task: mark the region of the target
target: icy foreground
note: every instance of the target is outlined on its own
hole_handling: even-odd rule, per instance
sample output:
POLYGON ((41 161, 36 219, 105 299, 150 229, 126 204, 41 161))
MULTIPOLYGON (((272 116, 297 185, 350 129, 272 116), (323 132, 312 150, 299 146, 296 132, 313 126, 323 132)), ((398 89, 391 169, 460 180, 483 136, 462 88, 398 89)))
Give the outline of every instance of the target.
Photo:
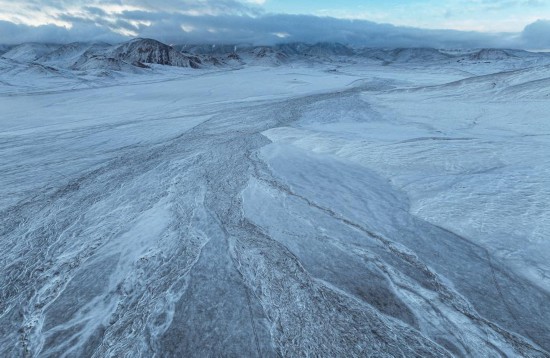
POLYGON ((550 114, 550 62, 544 59, 498 58, 489 52, 460 62, 439 54, 432 64, 416 53, 394 52, 391 64, 362 57, 338 57, 316 62, 294 61, 278 66, 243 66, 236 70, 156 67, 123 72, 118 67, 106 77, 60 70, 27 60, 29 51, 16 52, 18 60, 0 59, 0 357, 122 357, 293 356, 549 357, 550 345, 550 114))

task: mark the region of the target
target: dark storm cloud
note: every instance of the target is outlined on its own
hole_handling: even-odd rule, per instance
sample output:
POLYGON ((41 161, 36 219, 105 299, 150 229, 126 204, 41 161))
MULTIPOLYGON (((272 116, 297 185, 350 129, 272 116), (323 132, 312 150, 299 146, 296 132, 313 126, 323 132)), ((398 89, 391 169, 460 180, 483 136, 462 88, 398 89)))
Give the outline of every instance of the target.
POLYGON ((140 28, 140 33, 146 36, 157 36, 168 42, 244 42, 258 44, 268 44, 284 40, 279 36, 285 36, 284 41, 318 42, 322 41, 347 43, 378 47, 415 46, 450 47, 478 47, 484 44, 488 46, 503 46, 508 44, 507 36, 445 30, 425 30, 413 28, 399 27, 359 20, 346 20, 331 18, 300 15, 267 15, 260 17, 234 16, 185 16, 182 15, 161 21, 154 21, 152 26, 140 28), (181 24, 194 30, 182 33, 181 24))
POLYGON ((53 25, 46 25, 35 27, 24 25, 20 25, 5 21, 0 21, 0 43, 5 44, 17 44, 27 42, 62 43, 67 43, 81 41, 88 41, 119 42, 127 40, 127 38, 107 30, 104 27, 98 26, 94 23, 89 23, 81 22, 77 23, 70 29, 53 25))
POLYGON ((550 49, 550 20, 539 20, 527 26, 522 33, 521 39, 524 44, 528 47, 536 49, 550 49))
MULTIPOLYGON (((48 8, 63 10, 74 8, 91 8, 100 9, 106 6, 135 7, 149 11, 162 12, 169 14, 178 11, 184 11, 191 10, 199 12, 234 14, 244 15, 242 14, 256 15, 260 13, 260 8, 248 2, 244 2, 236 0, 19 0, 13 7, 41 10, 48 8)), ((5 4, 13 3, 13 0, 2 0, 0 4, 5 4)))
POLYGON ((495 34, 447 30, 430 30, 381 24, 362 20, 349 20, 305 15, 261 14, 258 7, 232 0, 209 0, 205 1, 187 0, 171 0, 149 1, 140 0, 115 2, 98 1, 94 2, 51 0, 47 1, 26 1, 26 5, 32 6, 40 4, 62 9, 69 4, 82 4, 78 12, 63 12, 52 14, 54 20, 71 24, 71 29, 50 25, 34 27, 0 21, 0 43, 12 44, 30 41, 53 42, 59 43, 75 41, 101 41, 118 42, 133 36, 150 37, 169 43, 232 43, 271 44, 281 42, 339 42, 349 44, 376 47, 431 47, 446 48, 465 47, 550 48, 550 41, 547 35, 550 31, 550 21, 539 21, 526 27, 522 33, 501 33, 495 34), (105 4, 114 5, 135 6, 130 10, 110 11, 105 4))

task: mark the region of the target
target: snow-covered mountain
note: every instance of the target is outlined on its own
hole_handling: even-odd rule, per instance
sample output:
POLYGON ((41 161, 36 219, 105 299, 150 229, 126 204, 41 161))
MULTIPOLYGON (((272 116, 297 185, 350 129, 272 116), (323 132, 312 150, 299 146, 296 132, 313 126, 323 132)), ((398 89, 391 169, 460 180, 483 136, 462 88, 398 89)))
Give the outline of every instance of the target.
POLYGON ((329 60, 334 57, 355 56, 355 50, 350 47, 337 43, 318 43, 314 44, 298 43, 284 43, 271 46, 255 46, 243 44, 235 45, 190 45, 178 46, 182 51, 192 53, 198 55, 211 55, 218 59, 223 63, 230 64, 235 64, 235 60, 241 64, 268 66, 279 66, 285 63, 295 60, 324 61, 329 60))
POLYGON ((172 47, 152 39, 135 39, 124 43, 113 45, 105 43, 73 43, 62 45, 57 45, 34 43, 26 43, 6 50, 2 57, 21 63, 35 62, 53 68, 68 70, 88 71, 102 73, 106 71, 127 72, 133 73, 137 69, 147 68, 151 65, 164 65, 178 67, 186 67, 195 69, 216 66, 222 66, 227 62, 212 55, 196 55, 177 51, 172 47))
POLYGON ((40 91, 41 89, 50 88, 56 89, 61 88, 65 88, 70 85, 77 86, 80 84, 81 80, 71 71, 60 69, 35 62, 21 62, 6 58, 0 57, 0 94, 5 93, 14 93, 40 91))
POLYGON ((76 64, 80 60, 84 57, 89 57, 94 54, 98 54, 103 52, 112 45, 105 43, 72 43, 61 46, 54 50, 40 57, 36 61, 41 63, 63 68, 69 68, 76 64))
POLYGON ((342 56, 353 56, 357 53, 353 48, 339 43, 333 43, 327 42, 311 44, 301 43, 297 43, 279 44, 273 47, 278 51, 290 56, 302 56, 309 57, 326 58, 342 56))
POLYGON ((17 61, 22 62, 30 62, 34 61, 47 54, 57 49, 60 45, 51 44, 35 43, 25 43, 12 48, 1 56, 7 58, 17 61))
POLYGON ((286 62, 289 58, 289 56, 273 47, 255 47, 250 53, 251 63, 261 65, 274 65, 278 66, 286 62))
POLYGON ((26 75, 30 76, 55 75, 60 71, 55 68, 47 66, 37 63, 23 63, 7 58, 0 58, 0 70, 5 77, 7 76, 26 75))
POLYGON ((399 49, 395 49, 388 52, 390 62, 397 62, 402 63, 413 62, 440 61, 449 59, 448 55, 436 49, 430 48, 403 48, 399 49))
POLYGON ((129 73, 135 73, 141 68, 148 68, 148 66, 143 64, 139 62, 135 62, 131 64, 116 58, 108 57, 100 55, 82 55, 70 68, 74 70, 87 71, 121 71, 129 73))
POLYGON ((451 56, 437 49, 429 48, 409 48, 387 49, 365 48, 367 49, 360 49, 356 52, 361 56, 370 59, 380 61, 386 64, 396 63, 400 64, 413 63, 429 63, 448 60, 451 56))
POLYGON ((299 52, 300 53, 307 56, 322 57, 345 56, 351 56, 355 55, 355 51, 351 48, 347 46, 337 43, 330 43, 317 43, 306 47, 302 46, 298 46, 296 47, 299 52))
POLYGON ((179 52, 172 47, 155 40, 149 39, 136 39, 113 47, 106 51, 107 56, 133 64, 155 64, 182 67, 200 68, 204 64, 200 57, 194 55, 186 54, 179 52))
POLYGON ((513 52, 516 52, 512 50, 496 49, 482 49, 478 51, 467 56, 467 59, 474 61, 497 61, 506 60, 519 57, 513 52))
POLYGON ((220 55, 224 55, 232 53, 237 53, 241 49, 246 48, 250 48, 250 45, 244 45, 222 44, 219 45, 215 44, 200 44, 196 45, 178 45, 173 47, 181 52, 186 53, 197 55, 210 55, 215 56, 220 55))

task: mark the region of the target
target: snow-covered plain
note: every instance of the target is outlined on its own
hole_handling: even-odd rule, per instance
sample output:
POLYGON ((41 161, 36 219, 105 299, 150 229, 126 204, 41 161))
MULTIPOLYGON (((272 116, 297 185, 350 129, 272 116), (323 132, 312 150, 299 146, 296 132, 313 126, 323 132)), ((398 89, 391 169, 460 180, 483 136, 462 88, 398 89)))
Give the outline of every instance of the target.
POLYGON ((483 56, 415 61, 419 51, 391 54, 404 60, 389 64, 358 56, 265 65, 196 69, 161 66, 127 71, 80 72, 20 61, 29 53, 19 50, 12 57, 0 59, 0 356, 72 357, 235 356, 385 356, 550 357, 550 60, 518 53, 512 58, 490 60, 483 56))

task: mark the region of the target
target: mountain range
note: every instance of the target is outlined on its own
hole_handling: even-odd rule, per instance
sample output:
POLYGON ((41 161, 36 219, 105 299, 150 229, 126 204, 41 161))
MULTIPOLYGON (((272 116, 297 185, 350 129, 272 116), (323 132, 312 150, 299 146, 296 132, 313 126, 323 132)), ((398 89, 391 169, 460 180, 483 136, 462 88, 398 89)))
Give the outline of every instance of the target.
POLYGON ((233 67, 246 65, 278 66, 291 61, 330 61, 335 58, 360 58, 384 64, 415 64, 441 62, 453 62, 484 63, 492 61, 540 61, 550 58, 547 54, 517 50, 495 49, 460 50, 444 50, 429 48, 401 48, 397 49, 367 48, 356 48, 337 43, 319 43, 315 44, 297 43, 280 44, 272 46, 261 46, 226 44, 222 45, 168 45, 155 40, 138 38, 124 43, 112 45, 105 43, 73 43, 61 45, 34 43, 27 43, 16 46, 0 46, 0 57, 20 63, 34 63, 58 69, 81 71, 134 71, 156 65, 163 65, 196 69, 218 67, 233 67))

